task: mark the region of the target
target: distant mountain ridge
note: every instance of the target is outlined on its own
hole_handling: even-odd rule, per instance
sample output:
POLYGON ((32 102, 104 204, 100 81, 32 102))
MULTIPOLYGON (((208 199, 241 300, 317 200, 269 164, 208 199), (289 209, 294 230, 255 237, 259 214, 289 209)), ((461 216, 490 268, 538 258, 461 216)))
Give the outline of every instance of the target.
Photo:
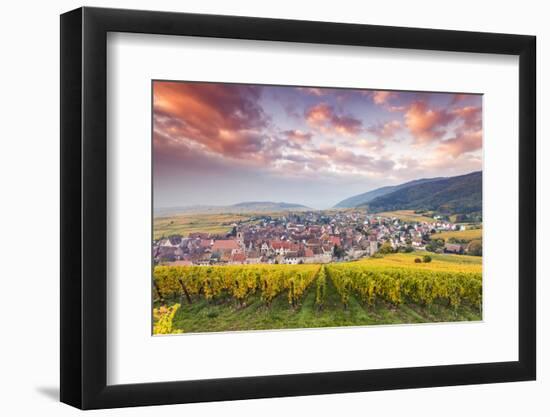
POLYGON ((271 210, 275 209, 284 210, 311 210, 311 208, 303 205, 292 203, 281 202, 259 201, 253 201, 249 202, 243 202, 228 206, 232 208, 252 210, 271 210))
POLYGON ((406 187, 409 186, 437 180, 444 178, 442 177, 436 177, 438 178, 419 179, 398 185, 381 187, 358 195, 353 196, 341 201, 333 207, 336 208, 353 208, 362 205, 371 201, 378 197, 385 195, 406 187))
POLYGON ((373 212, 400 210, 432 210, 444 213, 473 213, 482 211, 482 175, 481 170, 467 174, 453 177, 442 177, 418 180, 391 187, 384 187, 341 201, 338 205, 355 198, 357 202, 362 195, 362 202, 352 207, 364 207, 373 212))
POLYGON ((312 210, 311 208, 303 205, 293 203, 281 202, 259 201, 251 201, 249 202, 243 202, 231 205, 224 206, 204 205, 200 205, 180 207, 155 208, 154 212, 156 217, 165 216, 169 216, 179 214, 202 213, 232 213, 255 212, 267 212, 286 211, 290 210, 295 211, 303 211, 312 210))

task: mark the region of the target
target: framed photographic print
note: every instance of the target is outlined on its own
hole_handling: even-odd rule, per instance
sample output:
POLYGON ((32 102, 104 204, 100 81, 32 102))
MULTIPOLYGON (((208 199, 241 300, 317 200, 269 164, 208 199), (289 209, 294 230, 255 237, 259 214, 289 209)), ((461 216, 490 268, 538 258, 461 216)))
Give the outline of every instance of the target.
POLYGON ((536 376, 535 257, 535 38, 530 36, 145 11, 82 8, 61 15, 61 267, 61 401, 85 409, 531 380, 536 376))

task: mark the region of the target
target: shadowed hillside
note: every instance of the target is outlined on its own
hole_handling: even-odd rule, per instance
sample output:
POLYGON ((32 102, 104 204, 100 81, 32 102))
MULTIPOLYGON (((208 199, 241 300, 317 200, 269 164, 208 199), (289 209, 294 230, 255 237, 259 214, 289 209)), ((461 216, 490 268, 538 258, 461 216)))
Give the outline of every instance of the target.
POLYGON ((482 172, 474 172, 469 174, 454 177, 444 178, 406 186, 379 197, 373 199, 367 203, 359 205, 362 207, 368 207, 370 211, 374 212, 409 209, 420 210, 434 210, 443 213, 467 213, 480 212, 482 208, 482 172))

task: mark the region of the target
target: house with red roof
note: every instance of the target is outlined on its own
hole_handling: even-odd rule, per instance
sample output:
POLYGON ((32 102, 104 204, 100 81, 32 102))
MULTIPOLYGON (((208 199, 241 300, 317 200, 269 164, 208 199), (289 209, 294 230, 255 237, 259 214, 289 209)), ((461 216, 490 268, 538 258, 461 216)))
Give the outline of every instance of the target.
POLYGON ((237 250, 241 249, 241 247, 237 241, 238 240, 228 239, 225 239, 221 240, 214 240, 213 244, 212 245, 212 251, 224 251, 228 250, 230 251, 237 250))
POLYGON ((246 255, 243 253, 233 253, 231 256, 230 264, 242 264, 246 263, 246 255))
POLYGON ((271 240, 270 245, 273 251, 278 255, 284 255, 291 251, 295 252, 299 250, 300 246, 301 245, 288 241, 272 241, 271 240))

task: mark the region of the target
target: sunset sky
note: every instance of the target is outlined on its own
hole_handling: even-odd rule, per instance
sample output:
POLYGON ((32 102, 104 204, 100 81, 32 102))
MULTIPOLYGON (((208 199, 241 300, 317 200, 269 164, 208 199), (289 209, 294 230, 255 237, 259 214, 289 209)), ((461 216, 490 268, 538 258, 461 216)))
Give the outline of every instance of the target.
POLYGON ((418 178, 459 175, 482 169, 482 95, 274 86, 214 83, 154 81, 153 87, 154 208, 199 205, 226 205, 247 201, 271 201, 303 204, 313 208, 329 208, 345 198, 382 186, 396 184, 418 178))

